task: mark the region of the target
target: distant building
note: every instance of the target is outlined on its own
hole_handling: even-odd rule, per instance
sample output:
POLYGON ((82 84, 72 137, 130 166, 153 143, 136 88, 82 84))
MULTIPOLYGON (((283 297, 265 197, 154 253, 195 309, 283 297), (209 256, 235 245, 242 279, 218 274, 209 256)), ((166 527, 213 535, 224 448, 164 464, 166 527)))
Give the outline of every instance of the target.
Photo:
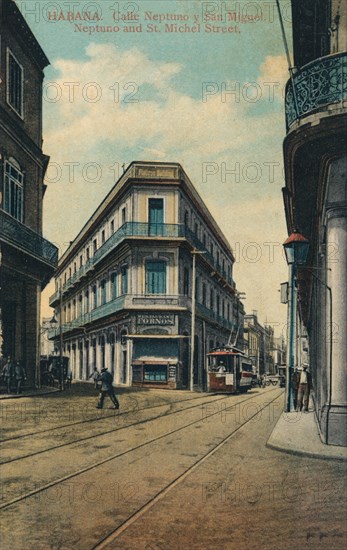
POLYGON ((258 320, 257 312, 254 310, 252 314, 245 314, 244 319, 244 329, 245 349, 248 355, 252 360, 254 370, 260 377, 266 373, 274 373, 274 364, 272 351, 273 347, 274 330, 270 325, 262 326, 258 320))
POLYGON ((38 382, 37 376, 40 351, 39 340, 40 294, 54 272, 58 257, 57 248, 42 237, 42 206, 45 186, 43 181, 49 159, 42 151, 42 94, 43 70, 49 62, 13 0, 0 0, 0 83, 0 286, 1 331, 2 337, 1 354, 22 362, 27 371, 29 385, 38 382))
MULTIPOLYGON (((68 355, 74 379, 87 380, 95 366, 100 369, 106 365, 113 373, 116 384, 155 386, 171 388, 188 388, 190 383, 190 361, 192 316, 193 252, 197 250, 195 279, 196 315, 194 369, 194 387, 206 389, 206 354, 211 348, 227 343, 231 334, 233 339, 238 335, 239 344, 243 339, 243 306, 238 297, 233 279, 234 256, 229 244, 181 166, 175 163, 133 162, 87 222, 60 260, 56 276, 56 292, 50 299, 50 304, 55 307, 56 316, 60 316, 64 355, 68 355)), ((57 353, 60 345, 60 327, 55 333, 55 348, 57 353)))
POLYGON ((278 370, 278 367, 282 365, 283 367, 286 363, 286 349, 285 340, 283 336, 279 336, 281 337, 273 337, 272 359, 274 367, 274 370, 277 374, 278 370))
POLYGON ((54 344, 50 337, 50 332, 52 329, 51 318, 42 318, 41 327, 40 351, 40 355, 43 356, 53 355, 54 351, 54 344))
POLYGON ((347 446, 347 372, 346 368, 347 342, 347 196, 346 184, 347 162, 347 2, 339 0, 292 0, 294 67, 291 77, 287 84, 285 97, 287 134, 284 143, 284 151, 286 186, 284 190, 284 199, 288 233, 297 230, 310 241, 310 250, 307 266, 299 269, 297 278, 298 312, 299 316, 297 324, 306 343, 303 350, 308 358, 313 378, 313 396, 315 412, 324 443, 347 446))

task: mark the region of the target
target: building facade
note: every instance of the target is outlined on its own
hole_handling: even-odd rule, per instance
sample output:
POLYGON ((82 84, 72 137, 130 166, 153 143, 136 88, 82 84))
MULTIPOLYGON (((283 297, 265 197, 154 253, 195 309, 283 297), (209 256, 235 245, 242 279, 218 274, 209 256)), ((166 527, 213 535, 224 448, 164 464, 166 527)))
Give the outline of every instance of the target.
POLYGON ((227 343, 230 336, 243 339, 243 307, 238 297, 233 279, 234 257, 230 246, 181 166, 175 163, 157 163, 133 162, 128 168, 82 229, 60 260, 56 278, 56 291, 49 301, 61 323, 54 334, 56 353, 63 344, 63 354, 70 357, 70 367, 75 379, 87 380, 95 365, 98 369, 106 365, 113 373, 116 384, 152 385, 170 388, 187 388, 190 384, 190 362, 192 313, 193 261, 195 256, 195 295, 196 299, 193 370, 193 384, 196 389, 207 389, 206 354, 211 348, 227 343))
POLYGON ((273 327, 267 325, 263 327, 258 320, 257 312, 253 310, 252 314, 246 314, 244 317, 244 329, 245 349, 248 355, 252 359, 253 369, 254 371, 259 377, 267 373, 274 374, 273 348, 274 332, 273 327))
POLYGON ((49 62, 13 0, 0 0, 0 7, 0 195, 0 286, 1 331, 2 337, 1 354, 22 362, 27 371, 29 384, 39 383, 38 370, 40 351, 39 339, 40 301, 41 292, 53 274, 57 263, 58 249, 42 237, 42 206, 45 189, 44 178, 49 159, 42 151, 42 94, 43 70, 49 62))
POLYGON ((284 143, 284 154, 286 178, 284 193, 285 210, 289 235, 296 229, 310 241, 310 252, 306 267, 299 268, 297 278, 298 319, 297 324, 302 329, 303 351, 309 359, 313 380, 313 393, 315 412, 323 441, 328 444, 347 445, 347 371, 346 367, 347 347, 347 192, 346 184, 347 164, 347 4, 338 0, 292 0, 293 24, 294 68, 286 89, 286 113, 287 133, 284 143))

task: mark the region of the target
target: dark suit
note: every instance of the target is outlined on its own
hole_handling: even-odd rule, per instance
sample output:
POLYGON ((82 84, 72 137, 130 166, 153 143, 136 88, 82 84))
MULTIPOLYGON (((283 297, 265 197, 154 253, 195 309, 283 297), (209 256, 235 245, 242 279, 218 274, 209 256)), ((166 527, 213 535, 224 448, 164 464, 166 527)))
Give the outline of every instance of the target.
POLYGON ((102 409, 106 395, 108 395, 116 408, 119 408, 119 403, 115 394, 113 386, 113 378, 111 374, 107 370, 103 370, 98 377, 98 382, 102 381, 101 382, 101 388, 99 397, 99 401, 97 407, 102 409))

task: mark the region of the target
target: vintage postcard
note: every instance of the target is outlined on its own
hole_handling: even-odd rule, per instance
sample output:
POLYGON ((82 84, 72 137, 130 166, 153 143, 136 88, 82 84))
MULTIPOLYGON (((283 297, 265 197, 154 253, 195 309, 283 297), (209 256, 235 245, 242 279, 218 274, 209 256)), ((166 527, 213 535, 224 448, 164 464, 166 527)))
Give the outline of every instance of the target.
POLYGON ((345 475, 346 471, 347 211, 346 193, 347 7, 341 0, 75 0, 0 0, 0 270, 1 548, 15 550, 121 549, 158 550, 346 548, 345 475))

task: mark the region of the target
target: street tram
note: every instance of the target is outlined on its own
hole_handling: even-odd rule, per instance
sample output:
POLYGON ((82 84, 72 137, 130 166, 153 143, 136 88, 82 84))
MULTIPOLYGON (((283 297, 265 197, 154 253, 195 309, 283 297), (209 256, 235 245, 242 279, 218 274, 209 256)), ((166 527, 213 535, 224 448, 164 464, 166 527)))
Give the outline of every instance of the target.
POLYGON ((252 360, 242 351, 233 346, 224 346, 226 347, 215 348, 207 354, 208 364, 209 391, 219 393, 237 393, 247 392, 252 386, 252 360))

